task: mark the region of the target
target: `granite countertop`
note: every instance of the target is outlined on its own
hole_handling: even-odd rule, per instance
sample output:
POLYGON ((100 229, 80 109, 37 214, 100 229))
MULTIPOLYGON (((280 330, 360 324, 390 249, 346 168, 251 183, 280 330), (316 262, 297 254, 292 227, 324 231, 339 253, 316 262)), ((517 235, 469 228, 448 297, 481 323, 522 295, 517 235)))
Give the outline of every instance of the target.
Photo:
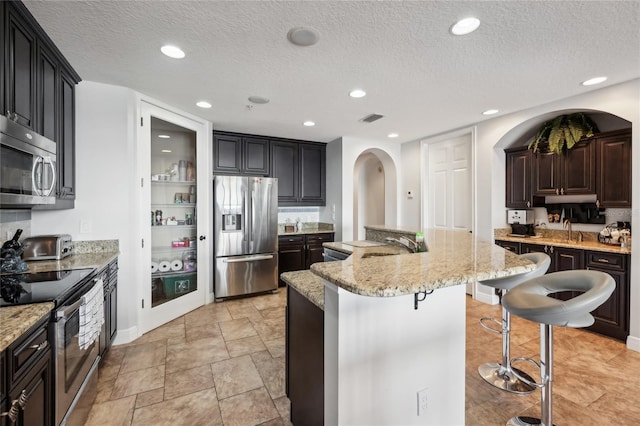
POLYGON ((452 286, 465 284, 476 281, 528 272, 534 269, 534 264, 490 242, 477 238, 472 234, 462 231, 428 230, 424 232, 428 252, 420 253, 408 253, 399 246, 353 247, 352 255, 344 261, 312 264, 311 270, 321 277, 353 293, 367 296, 382 297, 398 296, 452 286), (404 250, 404 254, 398 254, 398 250, 404 250))
POLYGON ((0 308, 0 352, 3 351, 12 343, 30 328, 41 320, 44 316, 48 315, 54 307, 54 303, 50 302, 45 303, 31 304, 27 305, 11 306, 0 308))
POLYGON ((392 255, 409 254, 409 252, 406 248, 394 245, 364 240, 363 241, 343 242, 329 242, 323 243, 323 247, 335 250, 350 255, 356 252, 360 257, 365 256, 369 257, 378 256, 392 255), (365 250, 361 250, 357 251, 357 249, 367 249, 365 250))
POLYGON ((322 278, 308 270, 303 270, 299 271, 288 272, 281 274, 281 278, 289 285, 296 290, 310 301, 324 311, 324 286, 322 278))
POLYGON ((74 254, 61 260, 31 261, 27 262, 29 268, 29 272, 45 272, 61 270, 92 268, 99 269, 107 265, 119 256, 119 252, 96 252, 94 253, 88 253, 74 254))
POLYGON ((501 235, 495 237, 496 240, 517 242, 530 244, 547 245, 551 245, 559 247, 563 247, 587 250, 591 250, 605 252, 621 254, 631 254, 631 247, 621 248, 620 245, 614 245, 604 244, 597 241, 587 240, 581 242, 573 241, 569 241, 565 238, 531 237, 521 237, 505 236, 501 235))

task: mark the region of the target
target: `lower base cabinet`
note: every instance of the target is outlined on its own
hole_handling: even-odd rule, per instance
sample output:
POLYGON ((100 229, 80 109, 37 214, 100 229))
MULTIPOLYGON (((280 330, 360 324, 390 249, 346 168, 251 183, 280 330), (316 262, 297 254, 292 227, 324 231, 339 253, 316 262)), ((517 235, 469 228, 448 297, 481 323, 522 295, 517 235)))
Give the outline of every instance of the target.
POLYGON ((99 350, 102 360, 110 348, 117 333, 117 278, 118 264, 116 259, 100 271, 98 275, 103 281, 103 285, 104 297, 103 301, 104 317, 104 322, 100 336, 99 343, 99 350))
POLYGON ((286 393, 291 403, 291 422, 295 425, 323 425, 324 421, 324 313, 325 312, 288 285, 287 290, 286 330, 286 393))
MULTIPOLYGON (((278 275, 287 272, 309 269, 312 264, 323 261, 323 242, 334 242, 334 233, 319 233, 317 234, 306 234, 284 235, 279 236, 278 243, 278 275)), ((287 285, 279 277, 279 287, 287 285)))
MULTIPOLYGON (((577 249, 539 244, 535 244, 496 240, 496 244, 508 250, 518 254, 537 252, 547 253, 551 258, 551 264, 547 273, 567 270, 586 269, 603 271, 612 276, 616 283, 616 289, 609 299, 592 313, 595 319, 595 323, 586 329, 600 334, 620 340, 625 342, 629 333, 630 274, 629 269, 629 255, 589 250, 577 249)), ((572 292, 561 292, 554 295, 557 299, 566 300, 577 295, 572 292)))
POLYGON ((17 418, 14 424, 21 426, 51 425, 53 422, 53 393, 51 358, 51 350, 49 349, 43 355, 36 365, 32 367, 28 375, 16 386, 10 391, 8 400, 12 402, 17 400, 17 418))

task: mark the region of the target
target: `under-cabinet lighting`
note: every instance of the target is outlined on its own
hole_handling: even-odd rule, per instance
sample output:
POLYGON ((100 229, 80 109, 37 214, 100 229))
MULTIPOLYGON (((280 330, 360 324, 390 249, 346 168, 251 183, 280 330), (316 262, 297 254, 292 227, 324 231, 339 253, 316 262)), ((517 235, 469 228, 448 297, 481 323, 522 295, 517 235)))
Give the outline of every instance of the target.
POLYGON ((171 137, 168 135, 164 134, 160 134, 159 133, 158 138, 164 139, 168 139, 171 137))

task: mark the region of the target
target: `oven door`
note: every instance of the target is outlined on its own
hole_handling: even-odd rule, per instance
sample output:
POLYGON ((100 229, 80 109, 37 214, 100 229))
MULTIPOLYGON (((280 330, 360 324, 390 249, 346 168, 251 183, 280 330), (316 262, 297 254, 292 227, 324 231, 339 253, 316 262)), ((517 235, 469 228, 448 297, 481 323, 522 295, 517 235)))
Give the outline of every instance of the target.
POLYGON ((55 143, 13 122, 6 120, 6 117, 0 116, 0 201, 3 206, 12 206, 16 207, 55 203, 56 153, 56 147, 55 143))
POLYGON ((54 341, 56 346, 55 363, 56 408, 55 412, 56 424, 65 424, 72 411, 72 405, 82 397, 81 393, 85 392, 90 394, 96 391, 83 386, 85 381, 90 382, 90 372, 99 359, 98 339, 87 348, 82 350, 79 345, 80 311, 81 299, 59 308, 56 312, 56 323, 54 329, 54 341))

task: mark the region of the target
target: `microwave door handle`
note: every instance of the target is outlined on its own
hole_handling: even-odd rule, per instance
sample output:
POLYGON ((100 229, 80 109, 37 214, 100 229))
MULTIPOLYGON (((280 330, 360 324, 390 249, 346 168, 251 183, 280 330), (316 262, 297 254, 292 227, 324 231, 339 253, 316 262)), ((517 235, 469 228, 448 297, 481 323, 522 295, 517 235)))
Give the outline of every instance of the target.
POLYGON ((34 163, 33 161, 32 174, 32 188, 36 195, 41 196, 42 196, 41 187, 41 176, 37 183, 36 181, 36 177, 37 173, 38 165, 43 159, 42 157, 36 155, 34 163))
MULTIPOLYGON (((43 165, 46 164, 50 165, 52 178, 51 180, 51 184, 46 193, 43 193, 44 196, 49 196, 52 192, 54 188, 56 180, 55 166, 53 162, 50 157, 47 157, 43 158, 43 165)), ((44 179, 44 172, 43 174, 43 181, 44 179)))

